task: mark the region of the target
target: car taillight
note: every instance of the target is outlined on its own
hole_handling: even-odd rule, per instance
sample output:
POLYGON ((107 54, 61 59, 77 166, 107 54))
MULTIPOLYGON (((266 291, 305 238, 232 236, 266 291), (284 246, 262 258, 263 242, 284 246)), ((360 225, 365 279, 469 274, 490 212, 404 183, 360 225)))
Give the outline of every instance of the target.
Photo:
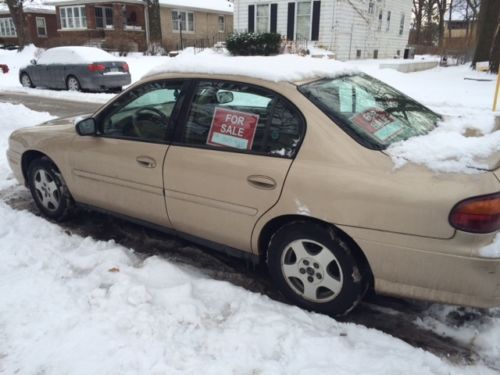
POLYGON ((88 65, 88 70, 91 72, 104 72, 106 68, 105 65, 101 64, 92 64, 88 65))
POLYGON ((127 63, 124 63, 122 67, 123 71, 125 72, 129 72, 129 67, 127 63))
POLYGON ((500 230, 500 192, 494 194, 475 197, 464 200, 456 204, 450 213, 449 220, 451 225, 456 229, 467 232, 480 233, 488 233, 500 230))

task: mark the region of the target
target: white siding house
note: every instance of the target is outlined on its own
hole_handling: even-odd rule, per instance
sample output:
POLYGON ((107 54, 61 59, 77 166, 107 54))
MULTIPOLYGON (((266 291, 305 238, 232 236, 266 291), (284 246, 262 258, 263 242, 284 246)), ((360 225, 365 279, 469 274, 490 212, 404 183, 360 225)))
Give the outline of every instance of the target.
POLYGON ((325 48, 335 53, 338 59, 343 60, 361 58, 391 58, 398 55, 402 55, 408 42, 411 17, 412 0, 310 0, 306 1, 266 0, 234 0, 234 30, 241 32, 245 31, 256 32, 278 32, 289 40, 301 41, 306 40, 311 41, 307 44, 325 48))

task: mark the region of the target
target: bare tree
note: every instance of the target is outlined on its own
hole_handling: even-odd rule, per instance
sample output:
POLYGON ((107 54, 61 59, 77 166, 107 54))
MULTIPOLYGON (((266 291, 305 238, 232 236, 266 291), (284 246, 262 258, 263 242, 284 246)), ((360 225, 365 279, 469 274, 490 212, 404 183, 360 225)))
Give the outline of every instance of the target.
POLYGON ((438 43, 439 47, 442 47, 443 43, 444 33, 444 26, 445 18, 447 7, 447 0, 435 0, 436 8, 437 8, 438 24, 438 43))
POLYGON ((422 27, 423 21, 425 0, 413 0, 413 9, 412 9, 414 17, 415 23, 414 22, 415 28, 415 42, 417 45, 420 44, 421 40, 422 27))
POLYGON ((159 0, 145 0, 146 5, 148 14, 148 27, 150 42, 150 46, 153 45, 157 46, 161 45, 162 39, 161 25, 160 10, 159 0))
POLYGON ((11 16, 13 21, 16 28, 16 32, 18 40, 19 51, 23 50, 23 49, 26 44, 26 33, 24 19, 23 0, 6 0, 7 5, 11 16))

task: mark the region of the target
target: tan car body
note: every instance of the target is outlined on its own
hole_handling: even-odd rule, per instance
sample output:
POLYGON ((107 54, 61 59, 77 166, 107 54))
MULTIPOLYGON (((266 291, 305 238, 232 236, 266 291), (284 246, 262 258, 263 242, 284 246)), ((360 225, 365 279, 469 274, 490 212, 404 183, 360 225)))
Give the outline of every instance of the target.
POLYGON ((302 94, 293 83, 265 81, 241 76, 220 76, 197 74, 162 74, 147 80, 200 78, 244 82, 267 88, 289 99, 304 115, 306 122, 306 135, 295 159, 276 158, 190 147, 77 135, 73 119, 60 119, 45 125, 15 131, 10 139, 8 159, 17 179, 23 184, 25 180, 21 159, 27 151, 36 151, 48 156, 58 167, 75 201, 184 233, 251 254, 258 255, 265 251, 271 235, 281 225, 302 216, 335 225, 352 239, 366 258, 373 276, 375 290, 380 293, 457 304, 485 307, 500 305, 500 259, 480 258, 478 249, 491 243, 496 233, 479 235, 457 231, 447 222, 450 211, 457 202, 469 197, 499 192, 500 176, 498 171, 473 174, 436 174, 423 167, 410 164, 396 171, 390 158, 382 152, 368 149, 358 144, 302 94), (257 187, 249 179, 275 182, 275 188, 257 187), (138 159, 154 160, 155 167, 145 169, 138 159))

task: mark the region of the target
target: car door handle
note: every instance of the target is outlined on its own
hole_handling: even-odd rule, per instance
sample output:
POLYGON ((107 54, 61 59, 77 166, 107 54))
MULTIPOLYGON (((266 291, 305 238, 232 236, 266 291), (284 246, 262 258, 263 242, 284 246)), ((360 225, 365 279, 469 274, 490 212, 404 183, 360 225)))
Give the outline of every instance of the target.
POLYGON ((156 166, 156 161, 153 159, 149 157, 145 156, 138 156, 136 159, 137 163, 142 166, 148 168, 155 168, 156 166))
POLYGON ((247 177, 247 179, 248 183, 252 186, 260 189, 271 190, 275 188, 276 186, 276 181, 270 177, 266 176, 258 175, 252 175, 247 177))

